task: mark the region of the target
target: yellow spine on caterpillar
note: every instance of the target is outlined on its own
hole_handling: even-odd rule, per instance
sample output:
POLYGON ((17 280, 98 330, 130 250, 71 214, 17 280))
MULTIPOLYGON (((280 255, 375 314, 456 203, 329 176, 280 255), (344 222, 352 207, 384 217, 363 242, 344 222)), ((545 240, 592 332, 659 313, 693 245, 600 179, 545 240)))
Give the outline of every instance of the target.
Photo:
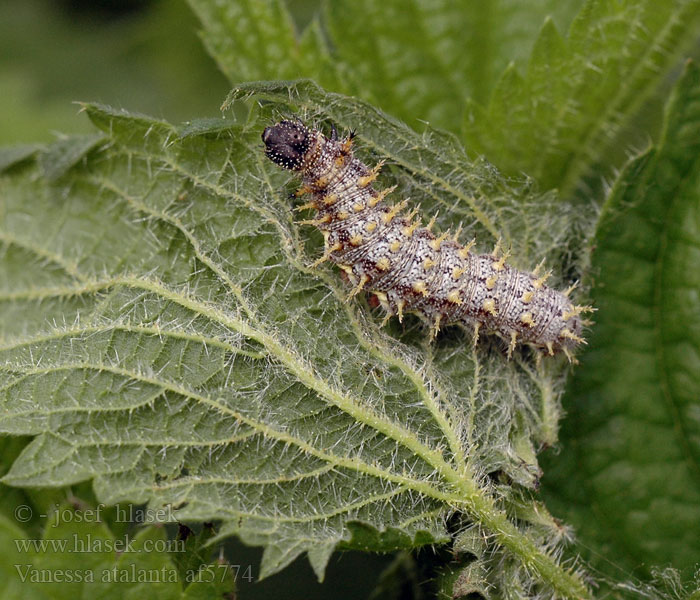
POLYGON ((584 341, 582 337, 584 322, 580 313, 591 311, 590 307, 574 305, 565 294, 545 285, 548 274, 518 270, 507 264, 508 254, 500 251, 500 244, 489 254, 471 253, 475 240, 463 245, 448 233, 436 234, 431 231, 434 219, 424 228, 412 214, 402 215, 408 201, 389 204, 384 200, 394 188, 378 191, 372 187, 382 163, 370 169, 352 154, 352 135, 342 140, 307 127, 298 121, 282 121, 265 129, 262 135, 267 157, 280 166, 299 173, 302 179, 301 193, 312 194, 313 200, 304 206, 316 210, 315 218, 304 222, 317 226, 324 232, 326 251, 318 263, 329 260, 342 267, 354 286, 350 298, 362 291, 375 292, 388 317, 413 312, 426 318, 434 335, 444 325, 459 323, 471 325, 477 337, 480 330, 495 332, 508 342, 509 357, 517 343, 529 344, 552 354, 561 350, 571 359, 571 351, 584 341))

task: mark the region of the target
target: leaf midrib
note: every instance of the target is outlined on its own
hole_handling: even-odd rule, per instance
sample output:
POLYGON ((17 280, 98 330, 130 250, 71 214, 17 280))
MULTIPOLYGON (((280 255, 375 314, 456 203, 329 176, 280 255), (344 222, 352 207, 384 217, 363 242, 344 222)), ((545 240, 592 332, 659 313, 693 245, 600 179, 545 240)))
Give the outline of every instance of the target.
POLYGON ((446 510, 463 510, 492 533, 496 541, 512 552, 556 589, 567 595, 587 597, 588 593, 580 578, 559 565, 545 549, 539 548, 531 537, 517 528, 497 506, 488 489, 481 489, 474 480, 456 471, 445 459, 441 451, 430 448, 410 431, 370 411, 354 396, 345 394, 319 378, 311 366, 266 329, 252 307, 248 304, 241 288, 234 283, 217 263, 210 259, 197 240, 179 220, 157 213, 153 215, 179 229, 194 250, 195 255, 225 283, 238 300, 246 317, 239 313, 225 312, 220 305, 191 296, 186 286, 174 288, 152 278, 127 275, 118 278, 118 284, 143 290, 179 305, 262 344, 298 380, 342 411, 408 449, 412 454, 433 466, 434 471, 429 477, 417 480, 353 457, 339 457, 317 448, 301 439, 238 413, 229 407, 200 394, 195 394, 177 384, 135 371, 95 362, 75 363, 64 368, 87 368, 115 372, 126 378, 161 386, 164 390, 190 398, 248 425, 273 439, 295 446, 305 453, 332 464, 392 482, 444 503, 446 510))
MULTIPOLYGON (((284 356, 289 363, 281 361, 309 387, 334 404, 340 407, 332 398, 329 385, 314 376, 311 368, 301 369, 291 350, 282 347, 273 336, 266 332, 254 309, 249 306, 241 290, 222 268, 204 251, 196 238, 183 224, 179 218, 173 217, 162 211, 157 211, 119 188, 111 181, 99 179, 97 183, 116 194, 137 210, 150 215, 170 225, 180 231, 185 237, 198 258, 220 278, 234 295, 262 336, 258 341, 269 349, 268 343, 276 346, 279 353, 276 358, 284 356)), ((378 418, 377 414, 372 414, 368 420, 356 410, 349 413, 357 420, 377 429, 392 439, 408 447, 419 456, 442 472, 445 467, 455 475, 457 482, 461 479, 460 474, 447 465, 441 453, 424 445, 407 430, 390 421, 378 418), (383 420, 388 428, 377 427, 383 420), (427 459, 430 454, 437 464, 427 459)), ((461 463, 456 466, 462 475, 469 477, 466 463, 458 436, 450 424, 449 419, 435 403, 430 394, 422 392, 425 388, 420 377, 414 376, 410 378, 414 385, 420 382, 418 391, 423 403, 436 420, 445 434, 453 455, 461 463)), ((178 167, 172 160, 165 160, 165 164, 177 171, 184 177, 190 177, 203 187, 215 195, 226 197, 230 195, 227 190, 199 178, 178 167)), ((259 207, 254 203, 236 196, 236 200, 240 199, 249 207, 257 206, 257 211, 265 218, 271 218, 269 212, 259 207)), ((356 399, 353 403, 360 408, 363 404, 356 399)), ((282 234, 284 228, 274 220, 282 234)))
POLYGON ((163 380, 135 370, 97 362, 74 361, 48 367, 21 369, 25 375, 33 375, 83 369, 110 373, 158 387, 163 390, 208 406, 221 414, 225 414, 261 433, 265 436, 294 445, 306 453, 319 458, 329 464, 343 467, 408 487, 428 496, 449 504, 462 502, 457 494, 444 492, 423 480, 413 479, 404 475, 399 475, 357 459, 335 455, 316 448, 302 439, 246 416, 230 407, 206 396, 180 386, 173 382, 163 380))

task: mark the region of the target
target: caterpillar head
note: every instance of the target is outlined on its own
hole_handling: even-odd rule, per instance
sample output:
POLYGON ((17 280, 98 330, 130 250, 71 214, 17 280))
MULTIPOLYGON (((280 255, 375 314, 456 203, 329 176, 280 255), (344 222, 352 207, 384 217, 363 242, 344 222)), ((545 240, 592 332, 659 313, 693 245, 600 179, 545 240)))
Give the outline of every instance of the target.
POLYGON ((298 170, 302 167, 304 158, 310 147, 313 139, 311 131, 299 122, 288 121, 284 120, 273 126, 265 128, 262 134, 262 139, 265 145, 265 152, 268 158, 284 168, 291 170, 298 170))

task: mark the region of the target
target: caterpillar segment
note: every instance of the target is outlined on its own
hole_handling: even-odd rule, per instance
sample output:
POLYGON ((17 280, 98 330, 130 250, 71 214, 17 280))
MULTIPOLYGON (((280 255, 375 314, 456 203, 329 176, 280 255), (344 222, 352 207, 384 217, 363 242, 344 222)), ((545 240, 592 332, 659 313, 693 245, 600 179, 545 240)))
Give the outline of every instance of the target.
POLYGON ((407 199, 389 205, 386 198, 394 189, 375 190, 373 186, 382 164, 369 168, 352 154, 354 133, 340 141, 336 132, 329 137, 296 121, 285 120, 265 129, 262 135, 267 157, 279 166, 297 173, 303 180, 298 195, 311 194, 311 199, 302 208, 316 210, 314 218, 301 222, 319 227, 326 239, 325 252, 316 264, 330 260, 345 271, 353 287, 348 300, 363 291, 371 292, 386 312, 385 322, 394 314, 401 320, 406 312, 417 313, 429 323, 431 338, 445 325, 460 323, 473 327, 475 344, 481 331, 494 332, 507 342, 509 358, 518 344, 528 344, 551 356, 561 351, 572 361, 575 348, 584 343, 582 314, 591 311, 591 307, 574 305, 567 296, 572 289, 562 292, 545 285, 550 273, 543 273, 543 262, 532 272, 517 270, 507 263, 509 252, 502 250, 500 240, 491 254, 473 253, 475 239, 464 245, 458 241, 458 234, 434 233, 435 218, 422 228, 415 209, 409 213, 407 199))

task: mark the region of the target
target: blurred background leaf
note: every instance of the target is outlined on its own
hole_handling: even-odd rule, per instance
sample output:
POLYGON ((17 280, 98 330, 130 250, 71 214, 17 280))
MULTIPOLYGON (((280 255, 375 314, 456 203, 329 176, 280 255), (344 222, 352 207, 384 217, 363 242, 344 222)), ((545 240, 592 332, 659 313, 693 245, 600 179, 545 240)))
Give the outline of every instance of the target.
POLYGON ((196 117, 219 116, 218 108, 229 87, 201 46, 191 12, 183 2, 164 0, 97 1, 83 0, 5 0, 0 5, 0 102, 0 144, 52 140, 55 132, 91 132, 88 121, 79 115, 75 101, 89 99, 165 117, 176 122, 196 117))
POLYGON ((548 458, 544 488, 551 501, 550 508, 576 527, 590 561, 609 576, 619 578, 620 571, 647 576, 652 565, 674 565, 688 580, 697 568, 700 546, 700 69, 691 63, 675 90, 661 144, 631 161, 617 179, 603 211, 593 243, 592 266, 594 304, 598 309, 589 348, 568 386, 567 404, 568 416, 563 422, 561 454, 548 458))
POLYGON ((291 14, 281 0, 241 0, 231 3, 221 3, 214 0, 188 0, 204 26, 202 34, 206 46, 232 84, 248 80, 266 80, 311 78, 327 89, 360 97, 419 130, 424 122, 449 131, 460 132, 466 99, 470 96, 486 103, 503 69, 511 62, 524 66, 537 33, 547 15, 565 30, 582 4, 582 0, 500 0, 496 1, 452 0, 324 0, 300 36, 298 27, 309 19, 311 3, 288 2, 291 14), (305 18, 294 23, 295 10, 302 7, 305 18))

